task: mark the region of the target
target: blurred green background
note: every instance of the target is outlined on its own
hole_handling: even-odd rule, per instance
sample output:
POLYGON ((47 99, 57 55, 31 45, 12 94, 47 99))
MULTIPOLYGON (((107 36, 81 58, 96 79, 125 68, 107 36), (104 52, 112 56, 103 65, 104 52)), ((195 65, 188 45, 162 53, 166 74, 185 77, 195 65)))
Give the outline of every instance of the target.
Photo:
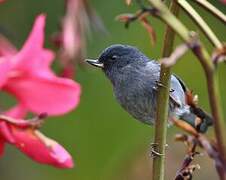
MULTIPOLYGON (((51 118, 41 129, 46 135, 55 139, 67 148, 74 158, 76 166, 72 169, 68 170, 57 169, 46 165, 41 165, 32 161, 13 147, 7 146, 4 157, 0 159, 0 180, 47 180, 51 179, 58 180, 116 180, 131 180, 135 179, 144 180, 151 179, 151 159, 149 156, 149 145, 153 140, 153 128, 138 122, 128 115, 116 102, 113 96, 112 88, 109 82, 100 71, 89 67, 85 68, 77 67, 76 79, 82 86, 82 95, 79 107, 72 112, 64 116, 51 118)), ((136 46, 150 57, 157 59, 160 57, 164 27, 161 22, 152 18, 151 22, 157 33, 157 45, 151 46, 147 32, 142 28, 138 22, 131 24, 130 29, 125 29, 123 25, 115 20, 115 16, 121 13, 134 12, 138 7, 134 4, 130 7, 126 6, 123 0, 114 1, 96 0, 92 0, 91 3, 103 21, 108 33, 104 37, 102 34, 94 33, 89 37, 87 51, 87 57, 93 58, 97 57, 104 48, 115 43, 122 43, 136 46)), ((46 1, 48 0, 9 0, 0 5, 0 24, 6 31, 11 41, 19 48, 20 48, 31 29, 34 19, 36 15, 43 12, 47 14, 46 37, 46 46, 52 48, 48 40, 51 34, 56 31, 59 24, 59 19, 63 16, 64 0, 46 1)), ((204 75, 199 63, 190 52, 174 67, 174 72, 184 79, 188 86, 192 89, 199 95, 199 102, 202 107, 209 111, 207 90, 204 75)), ((166 179, 173 179, 177 169, 179 167, 185 153, 185 148, 183 144, 174 142, 174 136, 179 130, 172 126, 168 131, 167 170, 166 179)), ((213 163, 206 155, 197 157, 195 163, 201 164, 201 169, 195 172, 194 179, 216 179, 217 176, 213 167, 213 163)), ((226 41, 226 28, 217 20, 201 9, 195 6, 211 26, 222 41, 226 41)), ((226 87, 225 78, 226 76, 225 63, 218 66, 223 109, 226 113, 226 100, 225 91, 226 87)), ((180 13, 184 23, 190 27, 190 29, 200 32, 184 13, 180 13)), ((212 0, 211 2, 224 12, 226 13, 226 8, 220 2, 212 0)), ((202 38, 208 48, 212 48, 206 39, 202 38)), ((1 96, 1 104, 4 104, 4 96, 1 96)), ((213 135, 212 128, 208 134, 213 135)), ((177 38, 177 44, 180 42, 177 38)))

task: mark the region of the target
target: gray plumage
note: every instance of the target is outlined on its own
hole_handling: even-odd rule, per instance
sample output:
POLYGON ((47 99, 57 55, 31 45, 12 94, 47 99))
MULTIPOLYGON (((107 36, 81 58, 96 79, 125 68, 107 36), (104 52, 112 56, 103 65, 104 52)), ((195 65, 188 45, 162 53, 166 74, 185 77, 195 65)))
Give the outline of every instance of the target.
MULTIPOLYGON (((131 46, 125 45, 112 45, 103 51, 99 57, 97 61, 86 60, 91 64, 95 66, 101 67, 103 71, 111 82, 112 82, 114 94, 116 98, 120 105, 136 119, 144 123, 149 124, 153 124, 155 120, 158 83, 160 72, 160 65, 156 60, 151 60, 142 53, 136 48, 131 46)), ((185 119, 189 121, 190 124, 195 125, 195 120, 196 116, 190 112, 190 107, 186 103, 185 96, 186 86, 177 76, 173 75, 171 77, 171 88, 169 100, 169 120, 171 116, 178 118, 185 117, 185 119)), ((208 125, 206 124, 201 131, 206 131, 208 125)))

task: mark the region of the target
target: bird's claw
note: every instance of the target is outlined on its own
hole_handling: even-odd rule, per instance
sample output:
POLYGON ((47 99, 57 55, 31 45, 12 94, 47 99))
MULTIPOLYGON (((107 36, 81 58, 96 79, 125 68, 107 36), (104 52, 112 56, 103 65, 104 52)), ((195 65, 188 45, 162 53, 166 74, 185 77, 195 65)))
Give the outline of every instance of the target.
MULTIPOLYGON (((156 86, 153 87, 154 90, 158 90, 158 87, 166 88, 168 88, 159 81, 154 81, 156 82, 156 86)), ((176 90, 173 89, 168 90, 170 91, 170 93, 174 92, 176 90)))
MULTIPOLYGON (((152 143, 150 144, 151 152, 150 154, 152 158, 154 158, 158 156, 164 156, 165 154, 157 152, 155 149, 158 145, 158 143, 152 143)), ((165 147, 168 147, 168 144, 166 144, 165 147)))
POLYGON ((156 81, 157 88, 158 87, 162 87, 166 88, 167 87, 163 85, 162 82, 158 81, 156 81))
POLYGON ((164 154, 162 153, 160 153, 156 151, 153 149, 151 151, 151 157, 154 158, 158 156, 164 156, 164 154))

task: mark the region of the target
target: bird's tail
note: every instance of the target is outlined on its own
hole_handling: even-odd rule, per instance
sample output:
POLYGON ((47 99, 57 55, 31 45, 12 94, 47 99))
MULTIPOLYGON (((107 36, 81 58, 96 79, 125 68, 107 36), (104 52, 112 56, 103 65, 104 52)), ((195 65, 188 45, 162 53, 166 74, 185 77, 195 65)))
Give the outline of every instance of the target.
POLYGON ((183 114, 179 117, 180 119, 186 122, 196 129, 199 133, 205 133, 208 129, 208 127, 213 125, 213 121, 212 117, 200 108, 198 107, 192 108, 191 106, 189 114, 188 112, 187 112, 183 114))

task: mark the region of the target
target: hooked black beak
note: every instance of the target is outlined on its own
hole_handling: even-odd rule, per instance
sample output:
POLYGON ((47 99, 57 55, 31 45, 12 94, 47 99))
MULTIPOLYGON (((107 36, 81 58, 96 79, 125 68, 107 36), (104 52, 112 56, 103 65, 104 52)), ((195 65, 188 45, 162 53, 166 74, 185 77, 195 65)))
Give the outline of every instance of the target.
POLYGON ((103 68, 104 66, 104 64, 100 62, 98 61, 100 60, 86 59, 85 61, 90 64, 94 66, 99 68, 103 68))

